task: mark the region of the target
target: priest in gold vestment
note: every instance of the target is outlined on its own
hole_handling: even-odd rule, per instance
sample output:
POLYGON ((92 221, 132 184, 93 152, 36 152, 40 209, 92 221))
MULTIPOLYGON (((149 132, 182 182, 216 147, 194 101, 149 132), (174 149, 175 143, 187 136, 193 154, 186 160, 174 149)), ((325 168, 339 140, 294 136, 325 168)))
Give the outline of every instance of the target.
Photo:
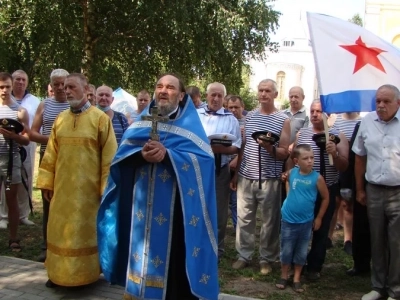
POLYGON ((116 139, 110 119, 107 115, 95 107, 91 106, 86 96, 88 86, 86 78, 81 74, 70 74, 66 79, 64 85, 67 99, 72 109, 61 112, 55 120, 44 157, 40 166, 37 181, 37 187, 41 189, 46 200, 50 201, 48 227, 46 267, 49 279, 45 285, 50 288, 60 286, 79 286, 89 284, 98 280, 100 272, 97 244, 96 229, 96 217, 108 175, 110 165, 117 148, 116 139))

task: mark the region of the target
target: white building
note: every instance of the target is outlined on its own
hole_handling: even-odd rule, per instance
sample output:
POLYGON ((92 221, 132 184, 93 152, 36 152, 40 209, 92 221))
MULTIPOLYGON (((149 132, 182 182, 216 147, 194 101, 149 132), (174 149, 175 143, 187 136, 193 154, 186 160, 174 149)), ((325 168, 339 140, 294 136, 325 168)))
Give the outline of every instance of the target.
POLYGON ((300 86, 304 89, 305 95, 304 105, 308 107, 314 99, 319 98, 318 88, 314 60, 309 40, 306 26, 300 17, 300 13, 298 11, 296 15, 297 20, 290 23, 291 33, 279 40, 279 51, 276 53, 267 52, 267 58, 264 62, 252 60, 250 64, 252 71, 250 78, 250 87, 253 91, 257 91, 257 86, 260 81, 267 78, 275 80, 278 86, 278 100, 277 107, 287 101, 290 88, 294 86, 300 86))
POLYGON ((258 83, 262 80, 267 78, 275 80, 278 85, 278 100, 277 107, 284 103, 288 98, 289 89, 294 86, 300 86, 304 89, 305 95, 304 105, 308 107, 314 99, 319 98, 318 86, 313 55, 309 40, 309 36, 305 12, 306 10, 329 14, 331 9, 334 16, 345 19, 351 18, 355 13, 359 13, 363 19, 365 28, 391 43, 400 48, 400 0, 354 0, 357 4, 348 11, 341 10, 341 5, 332 5, 337 2, 346 2, 347 0, 318 1, 304 0, 284 0, 279 2, 284 5, 277 9, 283 12, 279 22, 280 26, 277 34, 274 38, 280 45, 277 53, 272 53, 267 50, 267 58, 264 62, 252 60, 250 62, 252 73, 250 77, 250 87, 253 91, 257 91, 258 83), (365 9, 365 15, 362 13, 365 9))
POLYGON ((369 30, 389 42, 400 48, 400 0, 366 0, 365 9, 365 28, 369 30))

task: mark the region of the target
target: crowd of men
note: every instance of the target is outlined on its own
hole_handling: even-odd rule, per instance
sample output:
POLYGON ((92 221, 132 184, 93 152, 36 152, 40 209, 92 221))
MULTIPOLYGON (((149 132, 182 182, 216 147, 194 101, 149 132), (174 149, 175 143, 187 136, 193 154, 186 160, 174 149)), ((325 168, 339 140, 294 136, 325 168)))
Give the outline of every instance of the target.
POLYGON ((384 85, 376 91, 376 110, 361 118, 359 113, 345 112, 327 120, 330 126, 326 128, 321 102, 315 99, 308 109, 303 104, 305 97, 302 87, 292 87, 289 92, 290 108, 279 110, 275 103, 278 93, 275 81, 266 78, 259 83, 257 94, 259 106, 247 112, 240 95, 228 95, 223 83, 213 82, 206 87, 204 102, 197 86, 186 87, 178 77, 167 73, 157 80, 153 96, 144 89, 137 94, 138 110, 127 116, 110 108, 113 101, 113 89, 105 85, 95 88, 83 75, 56 68, 51 74, 47 98, 41 102, 27 91, 28 77, 23 70, 0 74, 0 174, 3 184, 1 188, 0 229, 9 228, 9 246, 12 251, 22 251, 17 234, 18 224, 33 225, 29 218, 36 144, 40 144, 40 162, 37 186, 42 190, 43 206, 43 251, 38 260, 45 261, 49 278, 46 287, 85 285, 97 281, 101 271, 110 282, 126 286, 126 299, 218 299, 218 264, 225 254, 225 236, 230 212, 236 236, 237 259, 231 267, 237 270, 251 265, 255 249, 256 227, 260 210, 259 259, 260 274, 268 275, 276 261, 282 260, 282 276, 276 287, 285 289, 291 262, 295 272, 293 289, 297 292, 303 292, 299 278, 302 268, 308 280, 316 281, 320 278, 327 250, 332 244, 333 231, 339 222, 344 226, 344 251, 353 256, 354 267, 347 271, 348 275, 355 276, 371 272, 373 290, 362 297, 363 300, 400 299, 400 254, 399 179, 400 135, 399 115, 400 91, 392 85, 384 85), (314 233, 303 235, 288 227, 286 223, 306 224, 314 233), (290 238, 283 240, 282 228, 287 236, 295 236, 303 241, 297 250, 296 238, 289 247, 290 238), (305 177, 310 166, 322 176, 305 177), (296 215, 288 214, 289 204, 291 211, 301 211, 296 215), (22 147, 27 152, 26 158, 20 154, 22 147), (307 254, 307 246, 311 240, 311 247, 307 254), (300 166, 300 172, 291 172, 300 166), (309 220, 310 213, 316 220, 309 220))

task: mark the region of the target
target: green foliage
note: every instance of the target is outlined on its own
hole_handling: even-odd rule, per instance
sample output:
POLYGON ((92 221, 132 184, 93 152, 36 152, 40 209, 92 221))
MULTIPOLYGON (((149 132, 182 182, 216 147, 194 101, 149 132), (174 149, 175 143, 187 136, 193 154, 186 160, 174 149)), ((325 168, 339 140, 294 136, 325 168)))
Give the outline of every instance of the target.
POLYGON ((350 19, 348 21, 360 26, 363 27, 363 21, 360 15, 358 13, 356 14, 350 19))
POLYGON ((109 1, 93 0, 82 1, 72 0, 0 0, 0 69, 11 72, 17 69, 24 69, 30 78, 30 89, 39 94, 44 94, 51 70, 55 68, 63 68, 71 72, 84 72, 94 85, 107 84, 114 88, 121 86, 132 92, 145 88, 152 90, 156 76, 166 71, 179 73, 186 81, 200 80, 205 82, 218 81, 223 82, 233 93, 239 93, 243 83, 242 74, 244 62, 251 58, 263 58, 265 49, 275 50, 277 45, 269 40, 269 34, 277 29, 279 13, 271 9, 267 0, 182 0, 178 1, 166 0, 113 0, 109 1))
POLYGON ((243 85, 240 89, 239 94, 240 96, 243 100, 245 105, 245 109, 249 111, 253 110, 258 105, 257 94, 250 89, 250 74, 251 70, 249 65, 245 65, 242 71, 242 77, 243 85))
POLYGON ((290 103, 288 99, 285 99, 282 104, 281 107, 281 109, 288 109, 290 107, 290 103))

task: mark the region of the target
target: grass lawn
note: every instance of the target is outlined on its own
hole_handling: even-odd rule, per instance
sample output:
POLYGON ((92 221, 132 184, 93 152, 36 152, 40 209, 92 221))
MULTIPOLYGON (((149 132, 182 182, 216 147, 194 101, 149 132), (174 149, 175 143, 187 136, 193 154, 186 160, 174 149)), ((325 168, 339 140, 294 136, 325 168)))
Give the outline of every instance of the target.
MULTIPOLYGON (((280 275, 279 264, 275 264, 272 274, 265 276, 259 274, 257 258, 255 258, 252 264, 247 269, 236 271, 231 268, 232 263, 236 260, 233 231, 230 223, 227 230, 226 245, 226 254, 220 264, 220 282, 221 292, 225 293, 238 295, 246 297, 252 297, 264 299, 281 300, 318 299, 331 300, 359 300, 363 294, 370 291, 370 280, 368 276, 352 278, 346 275, 345 271, 352 266, 352 258, 346 254, 342 249, 343 233, 339 231, 335 233, 336 246, 328 251, 326 261, 320 281, 313 283, 303 281, 306 291, 302 294, 297 294, 292 291, 290 287, 283 291, 275 289, 275 282, 279 279, 280 275)), ((42 219, 42 207, 40 191, 35 189, 33 197, 34 207, 34 213, 31 219, 38 225, 34 226, 19 226, 19 235, 22 241, 23 250, 18 253, 14 253, 8 250, 8 233, 5 229, 0 231, 0 255, 17 257, 30 260, 35 260, 40 253, 42 238, 42 229, 41 225, 42 219)))

